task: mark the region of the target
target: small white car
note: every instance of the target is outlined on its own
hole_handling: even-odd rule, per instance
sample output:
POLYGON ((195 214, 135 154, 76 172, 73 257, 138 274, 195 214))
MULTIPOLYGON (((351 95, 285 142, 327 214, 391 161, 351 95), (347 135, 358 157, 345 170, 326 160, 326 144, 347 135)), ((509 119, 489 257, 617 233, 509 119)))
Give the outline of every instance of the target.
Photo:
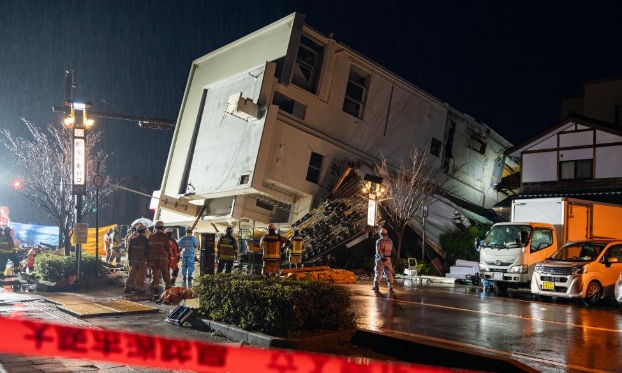
POLYGON ((603 298, 612 298, 616 295, 615 285, 620 283, 620 273, 622 269, 622 240, 602 239, 604 240, 586 240, 567 243, 552 254, 550 258, 536 264, 531 283, 531 292, 543 297, 581 298, 586 305, 593 305, 603 298))

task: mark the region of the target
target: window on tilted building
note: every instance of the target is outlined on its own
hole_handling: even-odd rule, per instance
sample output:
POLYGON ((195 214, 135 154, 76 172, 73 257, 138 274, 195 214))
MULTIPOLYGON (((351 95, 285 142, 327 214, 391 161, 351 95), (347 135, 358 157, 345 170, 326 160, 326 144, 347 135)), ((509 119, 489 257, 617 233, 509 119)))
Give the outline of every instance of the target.
POLYGON ((362 119, 366 100, 369 81, 369 74, 352 64, 350 71, 343 105, 343 111, 362 119))
POLYGON ((306 179, 308 181, 318 184, 322 165, 323 161, 323 155, 317 154, 319 153, 312 152, 311 155, 308 168, 306 179))
POLYGON ((324 50, 324 46, 303 35, 301 38, 293 71, 292 83, 312 93, 317 93, 321 67, 323 59, 324 50))
POLYGON ((437 157, 440 157, 442 142, 439 140, 435 138, 432 138, 430 148, 430 154, 431 154, 437 157))

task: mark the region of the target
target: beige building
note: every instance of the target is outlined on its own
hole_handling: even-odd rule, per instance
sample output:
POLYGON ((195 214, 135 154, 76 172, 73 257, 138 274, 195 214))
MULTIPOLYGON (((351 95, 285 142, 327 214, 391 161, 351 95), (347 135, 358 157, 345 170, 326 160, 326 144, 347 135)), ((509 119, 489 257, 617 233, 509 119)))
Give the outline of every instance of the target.
MULTIPOLYGON (((432 162, 452 175, 452 181, 447 189, 450 196, 431 205, 426 225, 431 239, 452 228, 456 213, 472 220, 488 221, 482 213, 505 197, 495 190, 506 163, 504 151, 512 145, 487 126, 399 77, 330 37, 321 34, 304 23, 304 15, 294 13, 200 58, 192 63, 160 191, 153 192, 157 218, 169 224, 193 224, 196 218, 198 232, 215 232, 219 225, 244 223, 262 226, 271 221, 287 228, 324 199, 346 169, 354 166, 367 173, 385 157, 391 165, 398 165, 400 159, 408 159, 412 148, 427 149, 432 155, 432 162)), ((411 225, 416 230, 422 223, 416 218, 411 225)))

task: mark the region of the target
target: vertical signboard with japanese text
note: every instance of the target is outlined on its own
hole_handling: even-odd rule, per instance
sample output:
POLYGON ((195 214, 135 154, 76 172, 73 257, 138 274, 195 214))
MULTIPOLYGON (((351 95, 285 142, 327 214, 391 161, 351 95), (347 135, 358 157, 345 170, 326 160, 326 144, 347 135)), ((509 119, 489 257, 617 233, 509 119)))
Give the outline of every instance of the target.
POLYGON ((73 194, 77 194, 84 195, 86 192, 86 147, 85 130, 82 128, 74 128, 73 133, 73 194))

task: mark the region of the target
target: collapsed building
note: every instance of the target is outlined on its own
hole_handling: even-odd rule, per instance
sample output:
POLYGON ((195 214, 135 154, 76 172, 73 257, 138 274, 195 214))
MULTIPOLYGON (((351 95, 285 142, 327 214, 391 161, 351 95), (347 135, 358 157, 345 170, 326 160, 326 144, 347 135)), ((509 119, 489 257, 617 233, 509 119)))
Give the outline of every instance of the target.
POLYGON ((513 172, 517 165, 503 153, 512 145, 489 127, 394 74, 329 36, 324 35, 304 23, 304 14, 294 13, 257 31, 193 61, 178 118, 160 190, 153 192, 154 217, 171 225, 194 225, 198 234, 213 234, 224 231, 226 225, 234 226, 245 248, 252 247, 261 228, 272 222, 287 232, 295 225, 302 230, 308 250, 306 260, 313 261, 326 256, 335 248, 361 246, 371 235, 366 224, 366 202, 360 203, 360 185, 350 179, 371 172, 383 160, 394 167, 407 159, 414 148, 430 152, 430 162, 448 174, 449 180, 444 186, 446 193, 428 206, 426 223, 420 215, 409 223, 414 238, 407 242, 406 254, 421 254, 421 237, 425 236, 425 246, 442 255, 438 236, 460 224, 467 225, 494 222, 493 206, 510 195, 512 191, 498 187, 503 177, 513 172))

